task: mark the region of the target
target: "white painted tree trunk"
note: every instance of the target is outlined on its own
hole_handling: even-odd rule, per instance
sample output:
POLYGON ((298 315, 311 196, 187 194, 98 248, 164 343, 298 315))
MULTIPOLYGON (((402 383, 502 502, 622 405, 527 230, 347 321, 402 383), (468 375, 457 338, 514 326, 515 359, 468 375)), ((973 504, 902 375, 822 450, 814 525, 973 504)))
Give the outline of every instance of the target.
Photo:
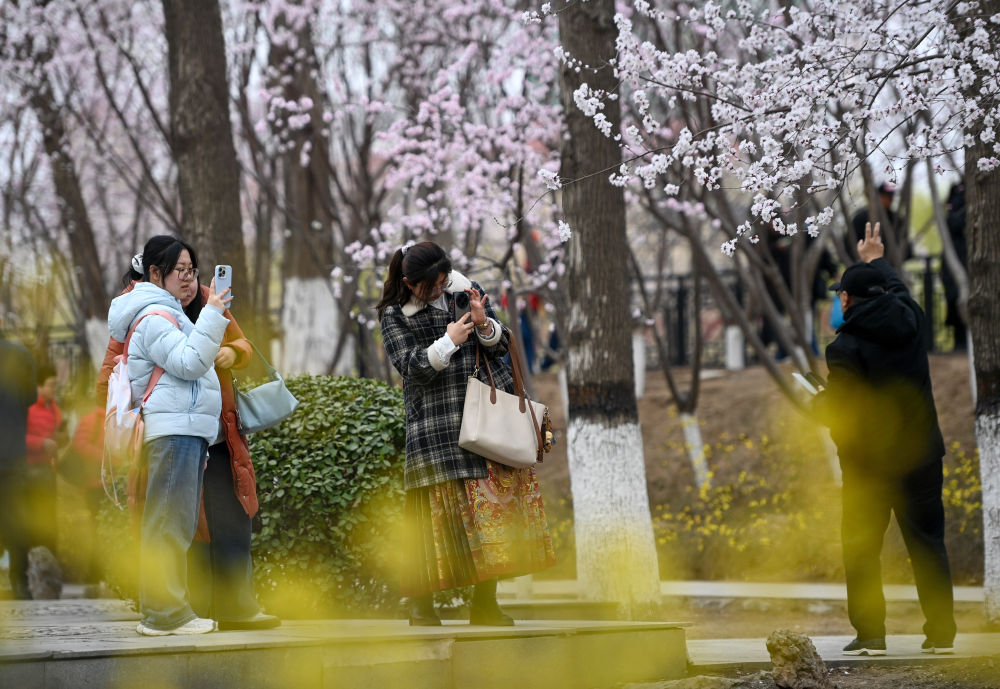
POLYGON ((725 327, 725 365, 727 370, 734 371, 744 370, 745 366, 745 339, 742 331, 738 325, 730 325, 725 327))
MULTIPOLYGON (((340 333, 340 317, 337 304, 326 280, 322 278, 303 278, 293 277, 286 280, 284 291, 286 296, 282 312, 283 341, 281 370, 286 374, 306 373, 316 375, 328 373, 333 362, 340 333)), ((352 340, 349 339, 334 371, 338 375, 349 375, 352 371, 354 358, 352 340)))
POLYGON ((832 479, 835 485, 842 486, 842 472, 839 461, 839 455, 835 444, 832 440, 828 428, 821 428, 819 431, 822 443, 829 465, 832 479))
POLYGON ((984 588, 987 619, 992 624, 1000 623, 1000 414, 977 413, 975 426, 976 436, 979 449, 980 471, 982 490, 982 505, 984 548, 984 588))
POLYGON ((84 332, 88 349, 88 353, 95 370, 99 370, 103 362, 104 356, 106 352, 110 336, 108 324, 106 318, 90 318, 85 321, 84 326, 84 332))
POLYGON ((637 400, 644 396, 646 384, 646 343, 644 329, 633 330, 632 337, 632 342, 633 362, 635 385, 635 395, 637 400))
POLYGON ((704 444, 697 415, 689 413, 681 413, 680 418, 686 446, 697 486, 700 489, 709 483, 709 470, 704 451, 704 444))
POLYGON ((627 423, 611 427, 579 419, 570 419, 568 433, 568 456, 574 508, 578 582, 584 599, 617 601, 627 608, 624 612, 627 616, 660 600, 660 592, 657 559, 647 492, 641 431, 638 423, 627 423))

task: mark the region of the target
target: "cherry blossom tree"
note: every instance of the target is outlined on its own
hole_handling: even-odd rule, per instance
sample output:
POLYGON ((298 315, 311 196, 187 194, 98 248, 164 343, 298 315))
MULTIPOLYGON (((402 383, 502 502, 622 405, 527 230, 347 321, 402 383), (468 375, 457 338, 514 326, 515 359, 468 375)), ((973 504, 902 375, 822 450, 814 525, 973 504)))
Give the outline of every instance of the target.
POLYGON ((361 273, 355 277, 340 267, 335 271, 343 286, 356 288, 365 308, 357 309, 358 321, 373 329, 369 306, 380 292, 382 272, 392 253, 403 243, 428 238, 450 249, 455 267, 501 289, 490 295, 498 304, 504 292, 511 291, 508 308, 515 309, 520 288, 556 296, 564 271, 559 259, 566 236, 560 232, 554 204, 539 169, 554 176, 558 161, 559 112, 554 31, 547 27, 523 24, 517 2, 486 0, 458 5, 444 0, 430 0, 398 7, 408 20, 381 38, 380 68, 398 75, 393 87, 403 98, 363 101, 370 119, 388 125, 375 140, 384 165, 384 203, 376 220, 345 247, 361 273), (518 261, 525 252, 529 255, 530 275, 518 261))
POLYGON ((615 16, 618 32, 615 76, 629 87, 627 96, 642 125, 614 132, 602 112, 613 94, 590 81, 576 90, 576 103, 625 153, 626 162, 611 176, 611 183, 661 189, 672 197, 685 188, 714 193, 730 190, 743 194, 751 216, 733 227, 722 226, 724 254, 751 257, 764 227, 791 236, 804 230, 814 237, 831 224, 844 190, 860 175, 871 189, 873 171, 890 178, 913 161, 933 160, 936 173, 945 172, 948 157, 963 153, 969 201, 970 284, 969 310, 978 392, 976 424, 983 481, 987 608, 990 619, 1000 618, 1000 403, 996 325, 1000 320, 1000 308, 995 299, 997 253, 984 228, 995 224, 1000 144, 996 140, 1000 85, 995 47, 1000 31, 1000 6, 995 2, 817 0, 789 5, 741 1, 675 7, 635 0, 615 16), (720 50, 669 51, 644 38, 636 29, 635 14, 655 24, 717 40, 720 50), (696 125, 665 134, 666 116, 693 105, 709 114, 696 125), (905 145, 893 148, 886 142, 905 129, 905 145))
MULTIPOLYGON (((98 5, 93 3, 41 1, 2 4, 0 11, 0 75, 11 107, 3 109, 4 140, 20 155, 5 166, 3 214, 10 233, 11 251, 31 250, 47 271, 58 276, 71 313, 66 319, 77 325, 80 341, 95 363, 101 360, 107 339, 106 310, 110 292, 149 225, 170 225, 170 203, 162 185, 171 168, 156 151, 158 139, 150 107, 158 98, 157 79, 149 76, 147 56, 135 47, 156 45, 158 24, 150 21, 147 7, 109 0, 98 5), (136 132, 144 130, 152 134, 140 144, 136 132), (36 154, 44 150, 47 165, 36 154)), ((31 287, 32 275, 14 276, 23 290, 31 287)))

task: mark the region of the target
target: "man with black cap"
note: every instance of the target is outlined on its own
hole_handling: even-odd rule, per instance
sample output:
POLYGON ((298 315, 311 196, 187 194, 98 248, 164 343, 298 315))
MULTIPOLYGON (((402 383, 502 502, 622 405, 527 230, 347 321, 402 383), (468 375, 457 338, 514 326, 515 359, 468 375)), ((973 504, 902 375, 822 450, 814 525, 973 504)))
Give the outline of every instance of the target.
POLYGON ((826 348, 829 382, 814 400, 814 412, 831 431, 843 472, 843 504, 842 535, 850 621, 858 636, 842 650, 848 655, 885 655, 885 602, 882 589, 880 557, 883 537, 894 512, 912 563, 919 600, 926 620, 924 653, 952 653, 955 630, 952 583, 944 538, 944 512, 942 500, 942 459, 945 451, 932 393, 928 359, 920 332, 924 326, 924 314, 884 257, 879 225, 868 225, 857 247, 862 261, 849 267, 834 288, 842 305, 845 318, 834 341, 826 348))

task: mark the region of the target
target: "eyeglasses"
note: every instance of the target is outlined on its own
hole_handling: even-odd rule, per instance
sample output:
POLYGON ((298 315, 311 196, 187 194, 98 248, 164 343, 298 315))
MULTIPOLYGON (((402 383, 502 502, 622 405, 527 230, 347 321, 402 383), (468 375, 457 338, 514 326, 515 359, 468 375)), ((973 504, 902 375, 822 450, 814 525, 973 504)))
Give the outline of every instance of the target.
POLYGON ((174 269, 181 281, 186 281, 198 278, 199 272, 197 268, 187 268, 179 267, 174 269))
POLYGON ((449 279, 442 283, 438 283, 433 286, 430 290, 430 294, 439 294, 444 292, 451 288, 453 280, 449 279))

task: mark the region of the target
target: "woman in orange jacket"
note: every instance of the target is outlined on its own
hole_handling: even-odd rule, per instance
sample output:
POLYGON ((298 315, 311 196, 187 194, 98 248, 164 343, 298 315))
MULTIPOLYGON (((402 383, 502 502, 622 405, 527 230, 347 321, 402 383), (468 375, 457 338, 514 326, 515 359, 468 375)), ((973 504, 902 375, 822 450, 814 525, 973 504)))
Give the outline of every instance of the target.
MULTIPOLYGON (((252 520, 259 508, 256 492, 256 479, 246 437, 243 433, 237 409, 231 369, 247 368, 252 358, 254 350, 231 313, 227 308, 223 314, 229 321, 215 365, 222 392, 222 412, 219 438, 209 449, 209 457, 205 471, 201 516, 194 544, 189 551, 192 608, 201 616, 218 620, 220 630, 273 628, 281 623, 277 617, 263 613, 256 599, 252 576, 251 540, 252 520), (201 577, 194 576, 199 571, 207 573, 201 577)), ((97 403, 103 408, 106 404, 109 375, 124 347, 123 343, 111 338, 97 382, 97 403)), ((209 297, 209 288, 197 282, 197 269, 190 290, 180 299, 184 312, 193 322, 209 297)), ((142 277, 142 254, 133 257, 131 268, 123 277, 123 294, 130 291, 142 277)), ((141 507, 143 495, 129 495, 129 504, 141 507)), ((140 491, 145 486, 139 481, 140 491)))

